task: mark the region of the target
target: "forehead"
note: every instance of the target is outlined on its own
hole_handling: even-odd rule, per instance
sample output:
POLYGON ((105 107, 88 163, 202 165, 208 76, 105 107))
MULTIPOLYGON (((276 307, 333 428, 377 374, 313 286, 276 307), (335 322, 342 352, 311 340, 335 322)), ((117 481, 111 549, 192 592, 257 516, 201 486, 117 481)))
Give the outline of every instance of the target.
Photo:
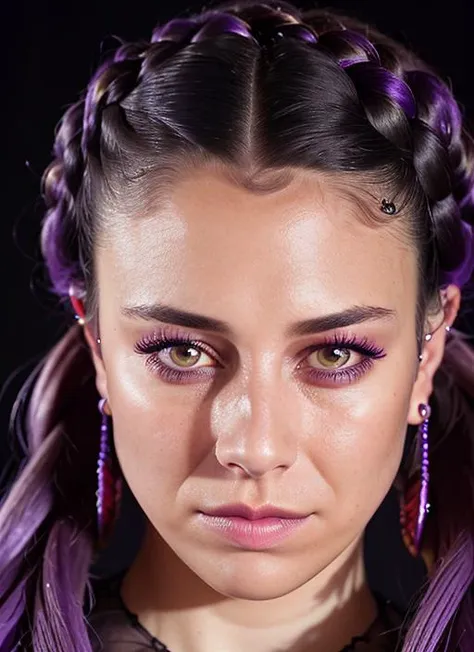
MULTIPOLYGON (((124 215, 116 213, 109 222, 107 238, 97 252, 98 288, 107 288, 123 306, 160 301, 186 309, 219 315, 223 310, 236 311, 240 316, 247 310, 265 313, 287 311, 322 313, 345 308, 358 302, 392 307, 416 301, 416 253, 393 225, 368 226, 361 213, 361 204, 338 183, 333 183, 325 176, 305 172, 297 173, 285 187, 270 192, 258 193, 240 186, 218 171, 201 170, 173 183, 159 200, 149 200, 146 210, 124 215)), ((380 202, 373 199, 376 211, 380 202)))

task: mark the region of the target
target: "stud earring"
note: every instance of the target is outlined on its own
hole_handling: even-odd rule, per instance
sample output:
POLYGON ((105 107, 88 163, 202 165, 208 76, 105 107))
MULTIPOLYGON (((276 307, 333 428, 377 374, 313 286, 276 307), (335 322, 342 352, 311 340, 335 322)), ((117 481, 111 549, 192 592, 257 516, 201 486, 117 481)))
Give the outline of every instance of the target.
MULTIPOLYGON (((436 330, 426 334, 424 337, 424 341, 428 342, 432 340, 433 336, 437 329, 436 330)), ((448 325, 445 328, 446 333, 449 334, 451 333, 452 327, 448 325)), ((418 360, 421 362, 423 359, 423 354, 420 353, 418 356, 418 360)))
POLYGON ((113 442, 111 419, 110 411, 107 407, 107 399, 103 398, 99 402, 98 407, 102 416, 99 453, 97 468, 98 487, 96 493, 98 544, 99 549, 105 548, 109 541, 119 513, 122 493, 122 477, 113 442))
MULTIPOLYGON (((438 332, 436 331, 441 327, 437 327, 434 331, 431 332, 426 334, 424 337, 425 341, 427 341, 428 342, 432 340, 434 333, 438 332)), ((451 331, 451 326, 447 325, 445 327, 445 331, 449 334, 451 331)))
POLYGON ((417 451, 420 456, 420 467, 412 478, 408 478, 405 488, 400 501, 400 520, 402 536, 405 546, 412 555, 416 556, 420 553, 422 537, 426 517, 430 509, 430 505, 428 501, 429 487, 429 442, 428 429, 431 410, 430 405, 421 403, 418 408, 419 413, 423 420, 418 429, 417 436, 417 451))

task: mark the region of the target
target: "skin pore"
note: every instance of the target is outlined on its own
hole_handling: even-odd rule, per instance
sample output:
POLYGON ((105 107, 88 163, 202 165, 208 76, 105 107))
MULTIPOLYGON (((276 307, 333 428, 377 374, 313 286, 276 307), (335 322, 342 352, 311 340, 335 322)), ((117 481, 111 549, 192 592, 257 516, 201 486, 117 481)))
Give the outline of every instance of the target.
MULTIPOLYGON (((418 360, 415 319, 418 275, 415 252, 391 224, 373 229, 355 218, 354 203, 326 176, 297 170, 289 184, 277 191, 258 194, 235 184, 223 173, 205 168, 173 183, 165 200, 150 204, 146 214, 117 215, 96 255, 101 356, 89 332, 100 395, 107 397, 113 420, 117 453, 125 478, 148 520, 145 540, 123 583, 122 597, 144 626, 174 652, 311 650, 338 651, 372 622, 377 608, 366 582, 362 553, 363 530, 390 488, 400 465, 407 423, 419 424, 418 404, 429 400, 433 376, 442 358, 446 330, 439 328, 424 348, 422 364, 418 360), (271 505, 305 516, 304 524, 275 545, 258 549, 237 544, 204 523, 200 513, 237 502, 254 508, 271 505), (211 323, 174 310, 212 318, 211 323), (173 341, 158 351, 163 336, 173 341)), ((435 324, 452 324, 459 306, 459 290, 448 287, 443 312, 434 317, 435 324)))

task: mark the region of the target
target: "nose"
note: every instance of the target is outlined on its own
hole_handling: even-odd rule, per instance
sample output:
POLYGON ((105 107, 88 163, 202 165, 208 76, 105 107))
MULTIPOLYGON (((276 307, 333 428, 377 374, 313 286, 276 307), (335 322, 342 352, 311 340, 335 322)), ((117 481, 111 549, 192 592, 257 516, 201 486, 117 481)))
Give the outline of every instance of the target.
POLYGON ((289 469, 295 461, 297 454, 297 437, 294 430, 298 421, 288 402, 282 400, 283 389, 277 380, 264 382, 255 379, 247 383, 247 387, 222 389, 220 396, 215 397, 212 422, 213 432, 216 441, 215 454, 219 464, 235 473, 254 478, 259 478, 273 471, 289 469))

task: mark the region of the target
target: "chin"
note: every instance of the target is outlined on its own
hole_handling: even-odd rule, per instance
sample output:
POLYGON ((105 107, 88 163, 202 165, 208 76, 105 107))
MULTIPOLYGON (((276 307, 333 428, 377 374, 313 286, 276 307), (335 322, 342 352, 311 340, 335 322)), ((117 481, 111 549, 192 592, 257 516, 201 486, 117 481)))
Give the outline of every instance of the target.
POLYGON ((260 552, 258 553, 247 553, 247 560, 243 554, 239 564, 234 560, 222 560, 210 569, 194 569, 200 578, 214 590, 220 594, 230 598, 245 600, 263 601, 280 598, 294 591, 318 574, 319 569, 305 569, 303 564, 289 563, 285 560, 272 558, 268 554, 260 552))

